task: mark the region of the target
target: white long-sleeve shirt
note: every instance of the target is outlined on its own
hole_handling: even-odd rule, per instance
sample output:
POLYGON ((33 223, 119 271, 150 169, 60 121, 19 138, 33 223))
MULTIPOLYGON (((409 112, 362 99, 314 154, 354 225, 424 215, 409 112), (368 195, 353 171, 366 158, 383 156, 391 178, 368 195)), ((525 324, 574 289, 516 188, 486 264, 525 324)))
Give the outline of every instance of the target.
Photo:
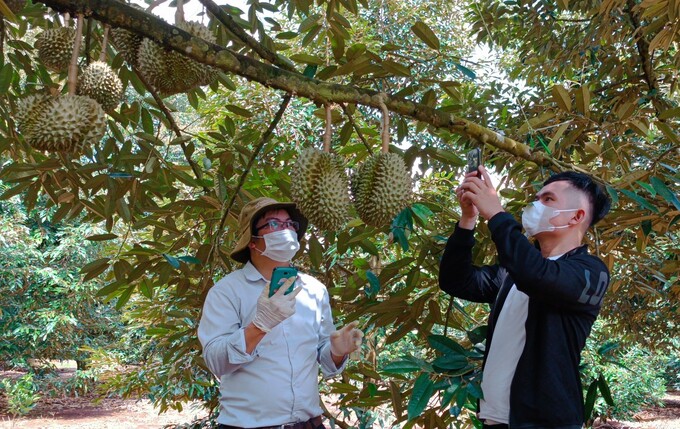
POLYGON ((304 421, 321 414, 318 380, 319 364, 325 376, 330 377, 342 371, 344 365, 337 369, 331 357, 329 336, 334 329, 328 294, 324 285, 309 275, 300 273, 295 285, 303 288, 296 298, 296 312, 265 335, 250 355, 246 351, 244 329, 255 318, 257 301, 263 289, 268 283, 249 261, 243 268, 231 273, 219 281, 208 293, 198 329, 198 337, 203 347, 203 357, 208 367, 220 380, 220 406, 219 423, 247 428, 276 425, 304 421))

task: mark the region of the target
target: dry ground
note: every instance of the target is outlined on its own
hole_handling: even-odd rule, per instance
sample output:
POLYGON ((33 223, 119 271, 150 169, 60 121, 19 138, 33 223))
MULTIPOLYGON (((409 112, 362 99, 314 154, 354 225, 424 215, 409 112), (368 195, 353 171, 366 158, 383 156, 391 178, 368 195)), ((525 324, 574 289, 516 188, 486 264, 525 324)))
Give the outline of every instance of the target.
MULTIPOLYGON (((54 398, 42 398, 34 409, 26 416, 14 420, 7 414, 6 398, 0 393, 0 429, 145 429, 156 429, 171 427, 178 424, 187 423, 206 416, 206 412, 196 405, 188 404, 182 412, 169 411, 160 415, 148 400, 140 400, 109 398, 96 402, 94 396, 54 398)), ((666 406, 648 408, 635 415, 633 421, 628 422, 610 421, 597 423, 595 427, 599 429, 680 429, 680 391, 668 393, 664 400, 666 406)), ((0 379, 7 377, 16 377, 22 374, 9 371, 0 372, 0 379)))

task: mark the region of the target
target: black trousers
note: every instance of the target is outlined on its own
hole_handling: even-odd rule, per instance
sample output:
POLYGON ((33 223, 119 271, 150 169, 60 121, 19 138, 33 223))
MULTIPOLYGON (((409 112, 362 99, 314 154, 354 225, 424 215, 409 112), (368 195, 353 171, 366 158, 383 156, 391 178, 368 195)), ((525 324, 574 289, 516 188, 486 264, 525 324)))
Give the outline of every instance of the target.
POLYGON ((487 425, 485 422, 483 425, 483 429, 508 429, 508 424, 501 424, 487 425))

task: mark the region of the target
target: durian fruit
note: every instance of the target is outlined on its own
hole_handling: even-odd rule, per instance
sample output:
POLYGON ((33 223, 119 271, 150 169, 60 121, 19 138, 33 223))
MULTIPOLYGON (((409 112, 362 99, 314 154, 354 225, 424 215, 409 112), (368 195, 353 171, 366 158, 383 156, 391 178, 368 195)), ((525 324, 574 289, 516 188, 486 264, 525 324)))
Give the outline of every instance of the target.
POLYGON ((38 57, 43 64, 49 69, 58 72, 67 70, 71 60, 76 31, 72 28, 66 27, 58 27, 60 28, 49 29, 41 33, 36 39, 35 46, 38 51, 38 57))
POLYGON ((106 115, 102 109, 96 101, 88 97, 76 95, 65 95, 57 97, 50 98, 40 103, 35 103, 30 113, 36 117, 20 125, 20 129, 24 129, 24 139, 31 145, 38 149, 43 150, 63 152, 79 152, 87 146, 97 143, 104 135, 106 128, 106 115))
POLYGON ((111 42, 116 49, 123 57, 128 64, 135 65, 137 64, 138 52, 142 42, 143 37, 122 28, 115 28, 110 31, 111 42))
MULTIPOLYGON (((213 67, 204 65, 177 52, 165 48, 153 41, 145 38, 142 42, 138 52, 138 65, 140 73, 150 82, 159 93, 165 96, 187 91, 198 86, 210 84, 216 78, 217 70, 213 67)), ((210 30, 202 24, 194 22, 181 22, 176 25, 187 32, 208 42, 215 43, 216 39, 210 30)))
POLYGON ((360 217, 366 224, 380 227, 390 222, 408 203, 411 198, 412 190, 411 178, 403 160, 398 154, 383 152, 372 156, 363 163, 352 177, 351 190, 356 210, 360 217))
POLYGON ((308 148, 303 151, 294 165, 291 174, 291 197, 303 214, 320 229, 333 231, 341 228, 346 221, 351 203, 348 192, 348 179, 340 159, 333 154, 317 150, 313 148, 308 148))
POLYGON ((14 116, 20 133, 24 135, 27 135, 32 133, 38 117, 38 113, 40 110, 40 106, 51 98, 47 93, 38 93, 36 94, 32 94, 19 100, 17 104, 17 108, 14 116))
POLYGON ((109 111, 114 109, 120 104, 123 93, 123 86, 121 81, 117 75, 108 64, 102 61, 95 61, 86 67, 80 74, 78 79, 77 94, 87 96, 98 102, 104 111, 109 111))

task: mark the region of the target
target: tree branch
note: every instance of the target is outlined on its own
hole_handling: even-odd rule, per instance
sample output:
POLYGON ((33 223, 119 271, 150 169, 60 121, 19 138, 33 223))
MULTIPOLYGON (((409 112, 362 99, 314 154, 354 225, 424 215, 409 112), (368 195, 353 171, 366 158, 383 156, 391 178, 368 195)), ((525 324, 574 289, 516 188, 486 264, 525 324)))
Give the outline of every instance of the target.
MULTIPOLYGON (((222 214, 217 231, 214 236, 213 244, 208 255, 207 259, 209 262, 219 247, 227 217, 230 213, 237 196, 245 182, 246 178, 250 172, 257 157, 264 146, 269 140, 281 119, 292 97, 290 94, 286 94, 283 99, 278 110, 269 126, 262 136, 260 141, 254 149, 244 170, 240 177, 238 182, 222 214)), ((207 278, 212 280, 213 271, 217 264, 210 264, 210 270, 207 278)), ((209 282, 204 282, 203 297, 205 294, 210 284, 209 282)))
POLYGON ((296 72, 295 66, 286 58, 281 57, 276 53, 270 50, 251 36, 239 25, 235 22, 233 18, 218 5, 211 0, 199 0, 206 8, 209 12, 233 34, 242 41, 262 58, 270 63, 286 70, 296 72))
POLYGON ((541 152, 532 152, 530 147, 463 118, 459 118, 449 113, 401 98, 390 96, 381 98, 376 91, 356 87, 325 82, 263 63, 214 44, 209 43, 169 24, 161 19, 120 2, 112 0, 37 0, 60 12, 86 12, 104 23, 129 30, 158 42, 200 62, 240 76, 268 87, 275 88, 300 97, 304 97, 321 104, 329 102, 338 103, 352 103, 365 105, 378 109, 382 99, 390 111, 459 134, 463 135, 539 165, 550 166, 550 160, 541 152))
MULTIPOLYGON (((164 114, 169 123, 171 128, 178 137, 182 137, 182 133, 170 112, 165 105, 161 97, 157 93, 153 87, 137 69, 135 65, 131 65, 134 72, 146 88, 151 94, 159 108, 164 114)), ((202 181, 202 174, 196 163, 192 160, 187 147, 185 143, 181 141, 180 145, 184 155, 198 181, 202 181)), ((203 189, 206 194, 210 194, 210 190, 204 185, 203 189)))

